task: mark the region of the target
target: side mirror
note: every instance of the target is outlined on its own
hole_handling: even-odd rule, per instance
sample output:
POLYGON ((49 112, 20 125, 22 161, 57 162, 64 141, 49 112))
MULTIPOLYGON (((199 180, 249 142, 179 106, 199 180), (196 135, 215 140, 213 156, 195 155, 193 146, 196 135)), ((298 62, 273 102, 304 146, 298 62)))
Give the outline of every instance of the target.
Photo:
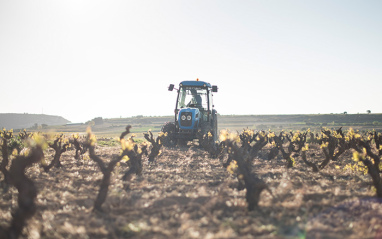
POLYGON ((168 91, 173 91, 174 87, 174 84, 170 84, 168 88, 168 91))
POLYGON ((216 86, 212 86, 212 92, 218 92, 218 87, 216 86))

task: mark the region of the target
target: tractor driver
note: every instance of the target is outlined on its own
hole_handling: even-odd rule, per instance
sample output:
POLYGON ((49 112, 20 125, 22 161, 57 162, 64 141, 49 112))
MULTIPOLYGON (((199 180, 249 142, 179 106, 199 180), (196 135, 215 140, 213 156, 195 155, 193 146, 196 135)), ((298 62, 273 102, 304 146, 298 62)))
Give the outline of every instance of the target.
POLYGON ((195 107, 199 108, 200 112, 201 112, 202 118, 205 121, 207 121, 207 113, 203 107, 202 104, 202 98, 200 94, 199 95, 195 89, 191 89, 190 91, 191 91, 192 98, 190 102, 189 102, 187 106, 190 107, 195 107))
POLYGON ((195 89, 191 89, 190 92, 191 90, 192 98, 190 102, 189 102, 187 106, 189 106, 193 105, 199 108, 202 106, 202 99, 200 95, 199 95, 195 89))

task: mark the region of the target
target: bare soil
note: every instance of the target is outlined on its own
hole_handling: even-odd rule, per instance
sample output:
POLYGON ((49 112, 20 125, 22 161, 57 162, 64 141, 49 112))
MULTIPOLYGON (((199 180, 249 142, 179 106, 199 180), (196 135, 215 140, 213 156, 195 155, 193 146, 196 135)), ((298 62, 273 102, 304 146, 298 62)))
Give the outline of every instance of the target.
MULTIPOLYGON (((133 178, 130 182, 123 182, 121 179, 128 166, 123 161, 114 171, 112 181, 106 201, 103 205, 103 213, 92 212, 93 204, 98 191, 102 175, 97 165, 91 160, 75 160, 73 151, 66 152, 61 156, 62 167, 46 173, 37 165, 27 170, 27 175, 34 180, 39 190, 37 201, 37 211, 24 230, 22 238, 181 238, 378 238, 382 238, 382 203, 374 197, 370 176, 342 169, 352 160, 350 150, 336 162, 332 162, 318 173, 313 173, 296 154, 296 166, 287 170, 285 161, 281 158, 267 160, 267 150, 263 150, 253 163, 253 171, 267 183, 271 192, 263 191, 259 205, 254 211, 248 211, 245 199, 245 190, 237 190, 238 180, 223 168, 221 160, 210 158, 206 152, 195 146, 189 146, 173 149, 166 148, 152 165, 144 159, 142 176, 133 178)), ((11 213, 17 206, 17 193, 14 188, 5 193, 0 194, 0 225, 6 228, 11 220, 11 213)), ((119 147, 97 147, 96 153, 106 161, 119 153, 119 147)), ((320 162, 324 158, 319 148, 309 150, 309 160, 320 162)), ((53 150, 46 153, 46 160, 53 159, 53 150)))

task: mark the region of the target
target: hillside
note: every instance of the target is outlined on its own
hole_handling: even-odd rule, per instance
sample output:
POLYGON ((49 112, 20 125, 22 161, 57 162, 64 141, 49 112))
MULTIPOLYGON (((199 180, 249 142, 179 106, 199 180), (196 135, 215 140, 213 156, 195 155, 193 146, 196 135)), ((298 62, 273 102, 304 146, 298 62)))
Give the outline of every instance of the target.
POLYGON ((236 129, 240 130, 244 127, 259 129, 277 128, 288 129, 315 128, 319 128, 323 126, 332 127, 351 127, 359 129, 366 129, 381 128, 382 122, 382 114, 301 114, 297 115, 227 115, 219 117, 219 127, 223 128, 236 129))
MULTIPOLYGON (((304 115, 218 115, 218 130, 227 129, 240 131, 244 128, 249 128, 259 130, 266 130, 270 129, 275 130, 304 130, 309 128, 313 130, 318 130, 322 127, 336 128, 341 127, 345 129, 351 127, 360 130, 370 130, 375 129, 381 132, 382 128, 382 114, 321 114, 309 115, 304 115)), ((133 132, 138 134, 137 137, 143 137, 142 133, 146 132, 151 129, 154 132, 159 132, 162 126, 169 121, 174 121, 174 116, 156 116, 152 117, 146 116, 137 116, 126 118, 107 118, 103 119, 102 117, 88 121, 94 123, 92 130, 100 136, 117 136, 125 129, 126 125, 133 125, 133 132)), ((32 126, 36 123, 49 125, 43 130, 70 133, 85 133, 89 124, 80 124, 66 125, 67 121, 61 117, 55 116, 50 116, 59 118, 63 121, 48 122, 29 118, 29 121, 26 120, 23 127, 13 127, 15 129, 27 128, 32 126)), ((3 125, 0 117, 0 127, 5 127, 10 129, 11 127, 3 125)), ((21 117, 14 117, 18 120, 21 120, 21 117)), ((25 115, 29 117, 34 115, 25 115)))
POLYGON ((293 123, 299 122, 310 123, 333 123, 331 122, 340 123, 372 123, 377 121, 382 123, 382 114, 296 114, 294 115, 230 115, 222 116, 221 119, 227 120, 238 121, 242 121, 249 122, 247 121, 258 122, 273 122, 288 123, 286 122, 293 123))
POLYGON ((61 125, 65 124, 71 122, 67 120, 60 116, 47 115, 41 114, 27 114, 7 113, 0 113, 0 126, 1 128, 12 129, 24 129, 29 128, 35 125, 35 124, 40 125, 54 126, 55 125, 61 125))
MULTIPOLYGON (((370 125, 372 124, 377 125, 382 124, 382 114, 301 114, 297 115, 219 115, 218 118, 220 124, 238 124, 244 127, 250 127, 253 125, 268 123, 281 124, 307 124, 305 125, 314 124, 344 124, 348 125, 357 124, 370 125)), ((139 116, 138 117, 111 119, 104 119, 108 122, 114 124, 162 124, 167 121, 173 121, 175 116, 148 117, 139 116)))

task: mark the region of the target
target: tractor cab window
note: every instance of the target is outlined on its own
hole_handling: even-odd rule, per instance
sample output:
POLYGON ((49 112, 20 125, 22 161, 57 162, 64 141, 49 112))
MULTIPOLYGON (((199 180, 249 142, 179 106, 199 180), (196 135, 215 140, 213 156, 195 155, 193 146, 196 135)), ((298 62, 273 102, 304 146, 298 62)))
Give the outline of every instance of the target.
POLYGON ((208 105, 207 90, 202 88, 190 87, 182 87, 180 90, 179 94, 178 103, 178 109, 183 108, 189 107, 194 108, 198 108, 201 110, 206 110, 208 109, 208 105))

